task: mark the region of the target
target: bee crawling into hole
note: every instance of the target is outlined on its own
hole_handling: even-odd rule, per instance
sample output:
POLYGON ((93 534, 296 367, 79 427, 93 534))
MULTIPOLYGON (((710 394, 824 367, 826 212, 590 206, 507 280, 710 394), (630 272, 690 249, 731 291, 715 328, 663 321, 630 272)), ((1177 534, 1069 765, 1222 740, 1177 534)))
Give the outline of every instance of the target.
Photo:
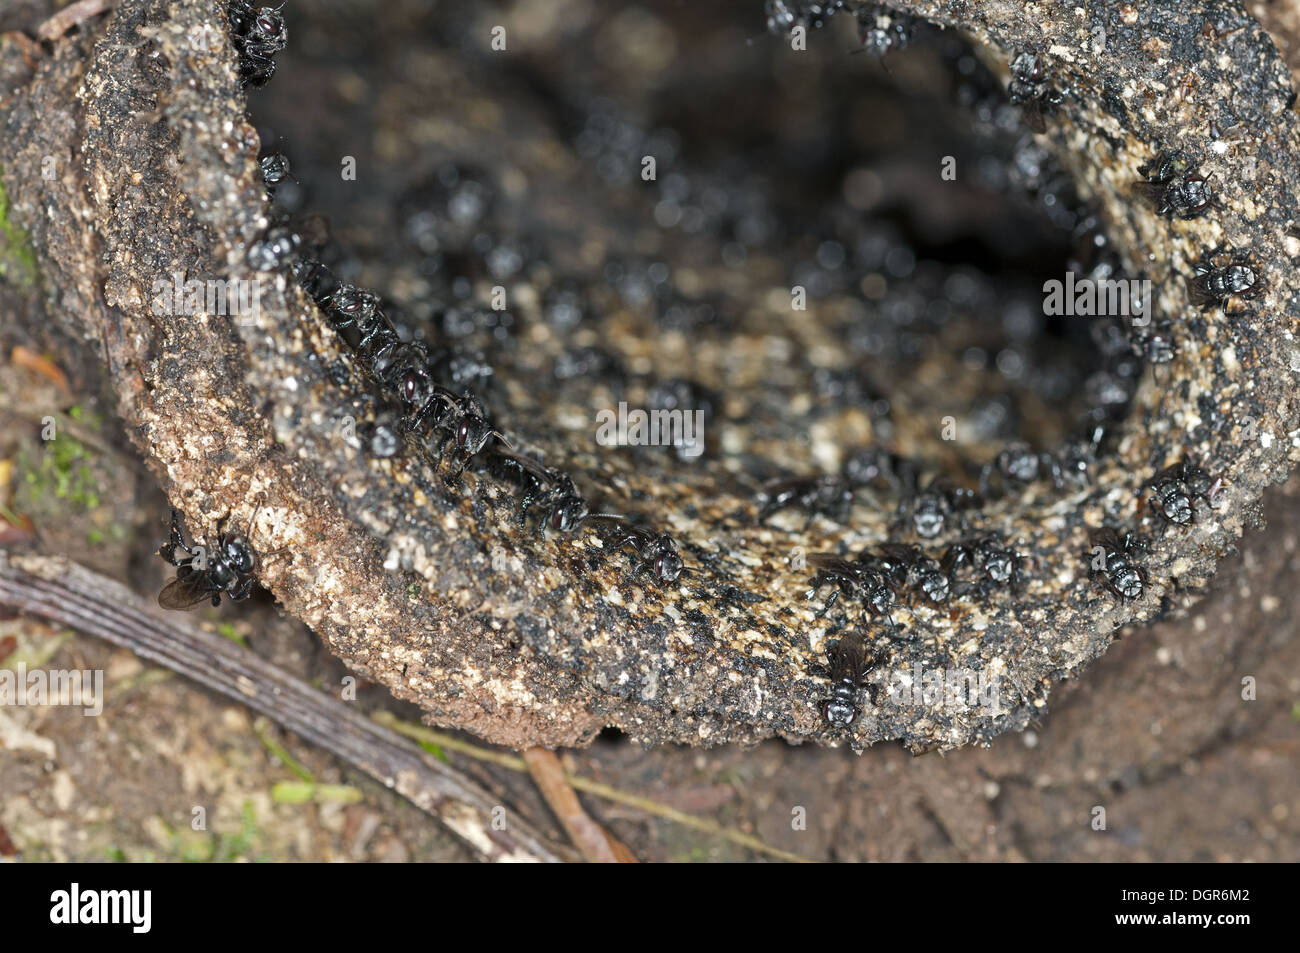
MULTIPOLYGON (((171 527, 168 541, 157 552, 166 562, 178 568, 176 578, 167 584, 158 595, 158 604, 165 609, 190 609, 209 598, 214 607, 219 605, 224 592, 233 602, 247 598, 256 580, 254 575, 260 561, 249 536, 237 531, 226 531, 229 516, 224 516, 216 523, 215 546, 211 549, 201 545, 190 546, 185 541, 178 511, 171 511, 171 527), (188 554, 188 558, 177 557, 178 549, 188 554)), ((249 525, 254 527, 258 510, 256 508, 249 525)), ((276 555, 286 550, 278 550, 265 556, 276 555)))
POLYGON ((1105 585, 1111 593, 1125 603, 1142 599, 1149 581, 1148 573, 1133 560, 1136 554, 1145 551, 1145 547, 1129 530, 1121 537, 1113 528, 1103 527, 1090 532, 1090 574, 1105 585))
POLYGON ((1011 80, 1008 87, 1008 98, 1013 105, 1023 106, 1023 117, 1027 126, 1035 132, 1044 132, 1046 128, 1046 117, 1056 110, 1066 99, 1066 91, 1056 86, 1052 81, 1041 56, 1028 52, 1022 52, 1013 59, 1011 65, 1011 80))
POLYGON ((1216 498, 1225 483, 1222 479, 1212 478, 1210 474, 1187 460, 1183 459, 1159 471, 1148 483, 1152 494, 1148 501, 1151 508, 1169 522, 1181 526, 1187 526, 1195 521, 1195 504, 1198 499, 1204 501, 1209 508, 1214 508, 1216 498))
POLYGON ((1188 282, 1189 294, 1194 304, 1205 310, 1221 306, 1224 315, 1229 316, 1251 311, 1247 301, 1256 298, 1265 288, 1257 268, 1248 261, 1225 249, 1204 252, 1202 259, 1194 268, 1194 275, 1188 282))

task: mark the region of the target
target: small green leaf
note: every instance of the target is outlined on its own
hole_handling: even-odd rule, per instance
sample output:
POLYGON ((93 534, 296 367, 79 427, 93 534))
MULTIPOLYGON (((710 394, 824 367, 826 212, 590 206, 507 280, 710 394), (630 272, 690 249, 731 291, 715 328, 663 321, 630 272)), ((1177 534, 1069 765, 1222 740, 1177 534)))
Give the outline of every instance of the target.
POLYGON ((271 795, 275 802, 285 804, 302 804, 314 801, 318 803, 332 802, 355 803, 362 800, 363 794, 359 789, 345 785, 318 784, 298 781, 282 781, 272 786, 271 795))

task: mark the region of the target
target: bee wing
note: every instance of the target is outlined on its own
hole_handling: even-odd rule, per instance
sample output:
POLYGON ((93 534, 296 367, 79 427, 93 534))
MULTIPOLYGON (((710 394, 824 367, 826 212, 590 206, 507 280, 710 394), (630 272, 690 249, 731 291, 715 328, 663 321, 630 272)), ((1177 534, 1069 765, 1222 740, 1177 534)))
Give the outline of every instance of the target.
POLYGON ((851 680, 856 683, 862 681, 868 670, 869 655, 865 639, 860 631, 854 630, 842 637, 833 650, 831 660, 831 676, 833 681, 851 680))
POLYGON ((1110 549, 1119 550, 1119 540, 1117 535, 1114 530, 1107 526, 1092 529, 1089 534, 1089 544, 1090 552, 1093 547, 1101 546, 1110 549))
POLYGON ((813 553, 806 558, 809 565, 842 573, 849 576, 857 575, 863 570, 862 565, 848 560, 836 554, 828 553, 813 553))
POLYGON ((1181 461, 1160 469, 1148 482, 1153 488, 1163 482, 1170 480, 1178 479, 1181 474, 1181 461))
POLYGON ((213 595, 213 590, 202 582, 202 575, 194 574, 174 579, 161 589, 157 600, 160 607, 170 610, 190 610, 213 595))
POLYGON ((501 452, 502 456, 508 457, 516 462, 526 470, 545 482, 552 483, 556 481, 558 474, 554 471, 535 459, 524 454, 512 451, 501 452))

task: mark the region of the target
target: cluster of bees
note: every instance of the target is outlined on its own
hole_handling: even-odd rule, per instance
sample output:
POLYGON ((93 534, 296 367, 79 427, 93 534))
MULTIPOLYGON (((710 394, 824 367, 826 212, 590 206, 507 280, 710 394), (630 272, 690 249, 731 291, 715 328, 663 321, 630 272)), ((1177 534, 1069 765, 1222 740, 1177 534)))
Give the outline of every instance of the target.
MULTIPOLYGON (((659 585, 675 582, 685 567, 672 537, 637 525, 625 515, 594 512, 570 475, 512 447, 506 436, 490 422, 484 403, 470 388, 453 389, 444 360, 435 360, 421 341, 404 341, 384 312, 377 293, 338 280, 322 262, 313 258, 298 258, 293 266, 295 276, 354 354, 371 381, 386 398, 382 410, 362 428, 363 446, 372 457, 393 457, 404 447, 412 446, 429 455, 434 466, 439 468, 450 450, 455 469, 445 477, 450 484, 459 484, 464 469, 474 462, 478 471, 516 486, 519 524, 524 525, 535 507, 541 510, 540 533, 572 534, 586 524, 613 532, 608 541, 616 551, 629 547, 637 555, 628 574, 631 579, 646 576, 659 585)), ((262 161, 278 170, 284 163, 277 155, 262 161)))
MULTIPOLYGON (((814 572, 807 595, 812 600, 828 585, 835 588, 817 617, 823 617, 842 596, 859 601, 866 617, 885 620, 889 638, 901 639, 891 613, 900 603, 896 594, 901 591, 938 607, 952 598, 971 595, 986 599, 999 590, 1018 591, 1023 584, 1022 571, 1027 557, 995 535, 982 535, 956 542, 937 555, 914 543, 889 542, 863 551, 854 560, 830 553, 815 553, 807 559, 814 572)), ((1147 547, 1134 533, 1105 526, 1090 532, 1088 553, 1091 577, 1123 603, 1143 598, 1150 577, 1137 560, 1147 547)), ((1186 527, 1194 522, 1198 503, 1213 508, 1224 483, 1185 458, 1159 471, 1148 482, 1148 507, 1170 524, 1186 527)), ((830 649, 832 694, 823 706, 823 716, 833 728, 847 729, 858 716, 857 691, 865 682, 876 662, 861 628, 853 628, 830 649)), ((933 511, 927 504, 918 509, 913 501, 912 513, 923 518, 910 527, 921 536, 920 529, 933 527, 933 511)), ((969 490, 964 497, 943 497, 965 499, 973 507, 980 498, 969 490)))
MULTIPOLYGON (((921 485, 918 466, 884 450, 870 447, 850 456, 839 474, 780 479, 761 491, 757 517, 762 524, 784 509, 801 508, 810 524, 819 515, 847 523, 857 492, 885 488, 897 493, 899 532, 918 541, 887 541, 853 556, 813 553, 809 600, 833 590, 816 617, 823 617, 842 599, 860 603, 863 620, 882 619, 895 639, 894 610, 923 601, 938 607, 957 597, 986 599, 1022 588, 1026 556, 997 534, 970 534, 970 516, 988 499, 1048 480, 1059 490, 1086 484, 1105 442, 1114 409, 1090 415, 1083 433, 1052 453, 1015 443, 979 469, 978 490, 936 477, 921 485), (944 548, 931 542, 955 529, 965 536, 944 548)), ((248 264, 259 270, 289 269, 346 344, 381 398, 381 409, 363 429, 361 443, 366 454, 382 460, 414 446, 439 468, 449 454, 454 463, 447 482, 456 485, 467 467, 516 487, 519 525, 539 510, 538 533, 568 534, 587 524, 606 532, 615 549, 631 548, 635 556, 628 575, 671 584, 685 569, 672 537, 639 527, 623 515, 594 511, 569 475, 514 447, 491 421, 482 399, 448 374, 446 362, 420 342, 403 340, 375 292, 339 280, 318 258, 303 253, 303 239, 283 215, 248 249, 248 264)), ((159 602, 172 609, 249 595, 259 558, 248 537, 219 523, 211 553, 190 546, 173 512, 171 535, 159 554, 177 568, 177 577, 160 593, 159 602)), ((1160 216, 1195 219, 1217 206, 1210 183, 1184 151, 1165 151, 1137 168, 1160 216)), ((1229 250, 1206 251, 1188 281, 1192 304, 1239 316, 1264 287, 1256 266, 1229 250)), ((260 87, 275 73, 274 55, 285 48, 287 31, 277 8, 254 9, 244 0, 232 0, 227 8, 243 85, 260 87)), ((1145 547, 1134 533, 1105 526, 1090 534, 1090 574, 1114 597, 1125 602, 1142 598, 1150 580, 1138 560, 1145 547)), ((1186 458, 1162 469, 1148 481, 1150 509, 1173 526, 1191 525, 1199 503, 1213 508, 1223 483, 1186 458)), ((858 717, 857 694, 875 662, 862 627, 851 628, 830 650, 832 691, 822 710, 830 726, 847 729, 858 717)), ((1028 127, 1039 132, 1070 91, 1052 80, 1043 56, 1023 52, 1012 59, 1008 99, 1021 107, 1028 127)), ((855 8, 863 50, 882 56, 910 43, 915 20, 881 5, 864 3, 855 8)), ((769 27, 780 33, 800 24, 817 27, 850 7, 844 2, 805 4, 768 0, 769 27)), ((1175 355, 1169 325, 1138 332, 1132 347, 1150 363, 1167 363, 1175 355)), ((289 176, 289 160, 275 152, 259 160, 264 183, 270 193, 289 176)))
MULTIPOLYGON (((516 448, 491 421, 483 401, 452 373, 450 353, 432 355, 423 342, 403 340, 376 292, 342 281, 318 258, 305 253, 306 242, 283 209, 273 208, 269 227, 247 248, 248 265, 259 271, 288 270, 346 344, 379 397, 379 411, 359 429, 362 448, 370 457, 386 459, 412 447, 440 470, 448 457, 453 463, 443 479, 450 486, 458 486, 467 467, 515 486, 519 525, 524 525, 534 511, 541 511, 538 533, 571 534, 586 525, 597 529, 612 552, 630 550, 634 557, 624 578, 646 578, 661 586, 675 582, 686 569, 672 536, 643 527, 626 515, 594 511, 569 475, 516 448)), ((245 599, 252 590, 260 558, 247 533, 227 528, 228 517, 219 522, 210 547, 186 541, 177 513, 173 511, 170 537, 158 554, 178 571, 158 597, 163 608, 189 608, 209 599, 217 606, 223 594, 234 600, 245 599)), ((243 86, 263 86, 274 73, 273 55, 285 48, 288 33, 278 8, 253 8, 244 0, 235 0, 228 5, 231 34, 239 56, 239 74, 243 86)), ((277 151, 259 159, 259 169, 269 197, 292 176, 290 161, 277 151)))
MULTIPOLYGON (((1106 438, 1108 424, 1133 395, 1136 374, 1117 373, 1119 399, 1090 413, 1084 433, 1053 454, 1016 443, 980 469, 978 490, 936 477, 920 488, 915 465, 880 449, 868 449, 849 457, 840 474, 793 478, 772 482, 760 492, 759 522, 786 508, 798 507, 808 514, 808 525, 818 514, 845 524, 858 491, 886 487, 899 493, 899 529, 923 541, 934 540, 955 524, 968 528, 967 514, 978 509, 985 499, 1049 479, 1058 490, 1085 484, 1106 438)), ((1024 556, 995 536, 985 535, 955 543, 942 552, 931 553, 915 543, 888 542, 855 558, 821 552, 808 559, 814 572, 809 599, 831 584, 836 588, 818 617, 824 615, 842 594, 860 601, 866 618, 881 618, 894 628, 890 613, 902 588, 936 605, 968 592, 985 597, 999 587, 1019 588, 1024 556), (975 578, 960 590, 957 573, 970 570, 975 578)), ((1141 189, 1150 195, 1158 215, 1190 221, 1219 206, 1209 180, 1184 150, 1165 150, 1138 167, 1141 189)), ((1264 288, 1257 266, 1229 249, 1206 250, 1188 278, 1189 299, 1196 308, 1220 308, 1228 316, 1244 314, 1264 288)), ((1142 598, 1150 580, 1138 560, 1146 547, 1135 533, 1105 526, 1090 533, 1089 574, 1116 599, 1126 602, 1142 598)), ((1195 520, 1198 503, 1213 508, 1224 483, 1191 461, 1185 458, 1158 471, 1148 482, 1150 509, 1171 526, 1188 526, 1195 520)), ((830 725, 845 729, 857 718, 856 694, 875 662, 864 633, 854 627, 830 649, 832 696, 824 703, 823 714, 830 725)), ((1012 58, 1007 95, 1030 129, 1040 132, 1071 91, 1051 77, 1044 56, 1023 51, 1012 58)), ((864 46, 880 55, 908 44, 913 21, 872 3, 857 7, 864 46), (897 35, 872 30, 876 23, 898 24, 897 35)), ((1176 354, 1170 321, 1124 329, 1126 341, 1106 354, 1131 351, 1151 364, 1169 363, 1176 354)), ((769 28, 784 33, 796 25, 818 27, 848 6, 842 3, 797 4, 769 1, 769 28)))
POLYGON ((238 75, 242 86, 260 87, 266 84, 274 74, 276 67, 273 57, 286 48, 288 37, 287 28, 279 8, 264 7, 255 9, 247 0, 232 0, 227 5, 227 14, 230 25, 230 33, 238 55, 238 75))

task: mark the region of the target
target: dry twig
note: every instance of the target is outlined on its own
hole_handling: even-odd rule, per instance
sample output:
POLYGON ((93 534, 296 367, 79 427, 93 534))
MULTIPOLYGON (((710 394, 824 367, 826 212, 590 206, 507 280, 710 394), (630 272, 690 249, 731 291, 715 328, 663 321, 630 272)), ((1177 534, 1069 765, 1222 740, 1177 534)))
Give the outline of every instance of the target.
POLYGON ((45 41, 52 41, 59 38, 76 25, 109 10, 112 5, 111 0, 78 0, 58 11, 37 27, 36 34, 39 39, 45 41))
MULTIPOLYGON (((582 776, 566 775, 566 780, 576 790, 638 810, 726 840, 750 850, 790 862, 807 863, 809 859, 773 847, 755 836, 719 824, 712 820, 687 813, 648 798, 628 793, 582 776)), ((455 737, 423 726, 402 721, 388 712, 379 712, 373 716, 375 720, 397 733, 456 753, 518 772, 528 772, 529 768, 523 757, 483 748, 455 737)))
POLYGON ((572 859, 569 852, 549 845, 525 820, 504 810, 495 797, 441 763, 429 760, 394 733, 347 704, 331 699, 227 639, 184 622, 164 621, 137 596, 116 582, 61 558, 13 555, 0 548, 0 605, 53 621, 128 649, 149 661, 179 673, 209 689, 269 717, 307 741, 325 749, 395 791, 437 819, 486 860, 557 862, 572 859))
POLYGON ((575 845, 588 861, 604 863, 637 862, 630 850, 606 831, 585 812, 555 753, 545 748, 533 747, 524 750, 523 757, 534 780, 549 805, 575 845))

